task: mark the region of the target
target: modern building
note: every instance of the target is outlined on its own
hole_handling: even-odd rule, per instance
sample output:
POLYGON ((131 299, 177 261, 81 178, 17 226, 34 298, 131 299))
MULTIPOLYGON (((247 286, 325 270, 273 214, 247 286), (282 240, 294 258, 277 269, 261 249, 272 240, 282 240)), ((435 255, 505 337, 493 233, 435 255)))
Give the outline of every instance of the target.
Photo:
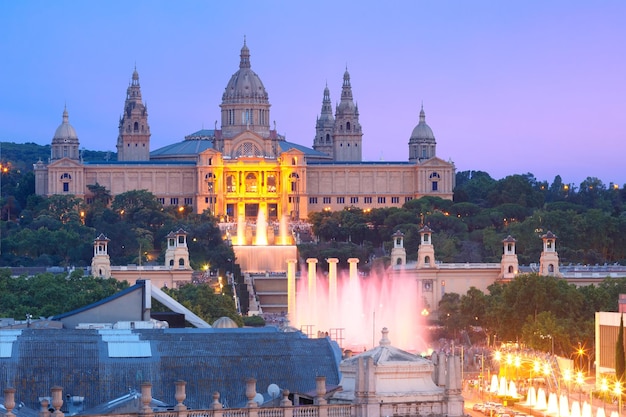
POLYGON ((354 103, 349 71, 344 72, 340 101, 333 112, 329 88, 324 89, 321 113, 317 120, 312 148, 288 141, 271 124, 269 96, 260 78, 251 68, 250 51, 245 42, 241 49, 239 66, 226 85, 220 106, 221 126, 210 130, 205 129, 188 135, 182 141, 154 150, 150 149, 151 130, 136 68, 127 90, 117 138, 117 161, 85 162, 81 157, 78 134, 70 123, 67 108, 63 113, 63 120, 53 136, 50 160, 35 162, 36 194, 44 196, 70 194, 91 201, 89 185, 98 184, 105 187, 113 196, 132 190, 143 189, 151 191, 164 206, 189 206, 199 213, 209 210, 224 221, 256 220, 260 213, 271 221, 286 217, 294 220, 307 218, 308 213, 325 209, 338 210, 351 206, 362 208, 401 207, 406 201, 428 195, 451 199, 455 182, 455 165, 437 157, 435 136, 426 122, 423 107, 419 114, 419 122, 409 137, 407 160, 395 162, 362 162, 363 135, 358 106, 354 103))

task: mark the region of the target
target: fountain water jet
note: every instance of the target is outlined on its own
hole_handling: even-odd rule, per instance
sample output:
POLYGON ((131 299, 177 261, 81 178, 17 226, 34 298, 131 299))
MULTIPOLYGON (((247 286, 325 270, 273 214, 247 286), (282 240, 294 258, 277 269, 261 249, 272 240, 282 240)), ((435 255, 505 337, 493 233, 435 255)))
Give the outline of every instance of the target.
POLYGON ((545 390, 543 388, 539 388, 537 394, 537 402, 535 406, 535 409, 540 410, 545 410, 549 407, 547 407, 546 394, 545 390))
POLYGON ((526 401, 524 405, 531 407, 535 407, 537 404, 537 400, 535 388, 532 385, 528 390, 526 401))
POLYGON ((567 396, 563 394, 559 397, 559 416, 562 417, 570 417, 569 406, 569 400, 567 396))
POLYGON ((335 271, 338 260, 330 257, 328 275, 311 270, 311 266, 300 276, 307 276, 308 280, 298 279, 296 294, 296 313, 297 321, 291 322, 294 327, 325 334, 326 332, 344 348, 360 351, 378 344, 379 328, 386 327, 393 330, 393 345, 411 352, 424 352, 428 346, 422 338, 423 329, 420 303, 415 301, 421 299, 420 287, 414 279, 408 279, 395 275, 391 278, 386 275, 371 274, 367 276, 361 275, 357 268, 358 258, 348 258, 349 269, 348 273, 335 271), (313 305, 318 313, 313 314, 313 305))
POLYGON ((558 399, 556 393, 550 393, 547 404, 547 413, 550 414, 555 414, 555 415, 559 414, 559 406, 558 399))
POLYGON ((498 391, 498 376, 494 374, 493 376, 492 374, 491 382, 489 390, 489 392, 493 393, 497 393, 498 391))
POLYGON ((257 217, 256 227, 255 240, 254 244, 257 246, 261 246, 268 245, 268 241, 267 232, 268 232, 267 225, 267 219, 265 207, 262 205, 260 205, 257 217))

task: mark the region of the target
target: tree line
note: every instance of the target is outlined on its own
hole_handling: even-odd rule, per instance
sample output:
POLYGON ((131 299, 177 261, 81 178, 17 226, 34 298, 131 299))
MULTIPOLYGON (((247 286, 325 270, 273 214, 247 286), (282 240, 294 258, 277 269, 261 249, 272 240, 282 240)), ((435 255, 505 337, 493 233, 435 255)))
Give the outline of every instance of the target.
POLYGON ((594 337, 595 313, 599 311, 618 311, 618 295, 626 293, 626 279, 606 278, 601 284, 578 287, 556 277, 533 274, 523 274, 508 282, 496 282, 489 286, 486 294, 472 286, 466 294, 446 293, 439 304, 440 323, 443 327, 445 337, 464 341, 463 336, 467 334, 472 342, 496 345, 506 342, 522 343, 527 347, 547 352, 554 350, 555 354, 569 358, 579 345, 589 351, 594 349, 594 337))
POLYGON ((322 252, 329 247, 343 246, 347 257, 359 257, 362 263, 390 252, 391 235, 398 230, 402 232, 408 260, 415 259, 420 239, 419 230, 427 224, 434 232, 432 238, 438 260, 444 262, 499 262, 502 252, 502 241, 508 234, 515 238, 518 258, 522 264, 538 262, 542 246, 541 236, 550 230, 558 236, 557 247, 561 262, 567 264, 594 264, 615 263, 626 264, 626 191, 612 184, 606 186, 598 178, 588 178, 577 187, 572 184, 564 184, 558 175, 551 184, 538 181, 530 174, 508 176, 501 180, 495 180, 486 173, 479 171, 458 172, 453 201, 434 197, 425 197, 409 201, 400 208, 384 208, 365 210, 348 206, 343 211, 310 213, 309 218, 314 234, 319 238, 318 247, 307 248, 309 255, 324 260, 322 252))

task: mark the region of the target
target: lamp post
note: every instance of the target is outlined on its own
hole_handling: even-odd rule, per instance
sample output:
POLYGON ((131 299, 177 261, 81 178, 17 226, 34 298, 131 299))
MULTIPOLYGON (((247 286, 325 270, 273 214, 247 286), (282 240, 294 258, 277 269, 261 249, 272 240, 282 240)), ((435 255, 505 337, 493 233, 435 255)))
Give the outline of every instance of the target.
POLYGON ((606 414, 606 398, 609 387, 608 386, 608 382, 606 378, 601 379, 600 390, 602 393, 603 409, 605 416, 606 414))

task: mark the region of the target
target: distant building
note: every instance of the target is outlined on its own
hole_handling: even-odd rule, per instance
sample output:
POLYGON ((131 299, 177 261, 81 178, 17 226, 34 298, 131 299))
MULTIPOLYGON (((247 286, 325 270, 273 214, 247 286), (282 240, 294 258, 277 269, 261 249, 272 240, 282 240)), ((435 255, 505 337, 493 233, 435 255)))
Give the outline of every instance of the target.
MULTIPOLYGON (((50 161, 34 164, 37 195, 71 194, 91 201, 88 185, 98 184, 105 187, 113 196, 132 190, 144 189, 151 191, 164 206, 189 206, 199 213, 208 210, 224 221, 255 219, 261 212, 269 221, 288 217, 294 220, 306 218, 308 213, 325 209, 338 210, 351 206, 367 209, 383 207, 400 207, 407 201, 429 195, 451 199, 455 182, 455 165, 437 157, 435 136, 425 120, 425 111, 421 108, 418 124, 409 137, 407 161, 389 162, 384 161, 362 162, 363 135, 358 107, 354 102, 349 72, 344 73, 340 101, 333 114, 329 88, 324 89, 321 113, 317 120, 312 148, 286 140, 271 123, 269 96, 259 76, 251 69, 250 52, 245 42, 241 50, 239 69, 232 75, 222 95, 220 123, 222 128, 204 129, 186 136, 183 141, 150 151, 151 130, 148 121, 148 109, 143 100, 138 71, 134 71, 127 91, 116 144, 118 155, 117 161, 84 162, 80 156, 78 134, 70 124, 67 108, 63 113, 63 119, 52 140, 50 161)), ((308 98, 294 97, 298 102, 308 98)))

